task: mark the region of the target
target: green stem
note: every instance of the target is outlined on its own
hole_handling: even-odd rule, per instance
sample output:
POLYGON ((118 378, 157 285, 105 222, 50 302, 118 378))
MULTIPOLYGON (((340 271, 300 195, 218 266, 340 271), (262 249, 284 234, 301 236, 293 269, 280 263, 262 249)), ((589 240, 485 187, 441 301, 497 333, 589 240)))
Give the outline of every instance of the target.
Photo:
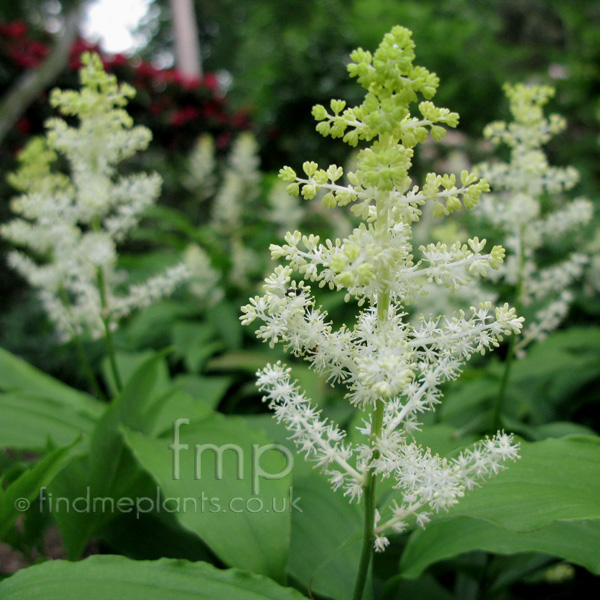
MULTIPOLYGON (((363 537, 361 556, 354 591, 353 600, 361 600, 363 596, 365 585, 373 551, 375 536, 374 530, 375 526, 376 496, 376 477, 372 470, 368 470, 367 476, 364 488, 365 504, 365 513, 363 537)), ((371 447, 381 434, 383 422, 384 409, 385 405, 380 399, 377 403, 373 418, 371 437, 371 447)), ((375 451, 373 458, 376 459, 379 451, 375 451)))
POLYGON ((106 291, 104 273, 101 267, 98 268, 97 277, 101 303, 101 317, 104 325, 105 333, 105 342, 107 347, 108 357, 116 388, 118 393, 122 392, 123 387, 116 359, 116 355, 114 345, 112 334, 110 327, 110 315, 106 295, 106 291))
POLYGON ((100 387, 85 353, 82 342, 79 336, 76 334, 72 337, 80 363, 92 389, 97 398, 101 400, 106 400, 106 399, 100 387))
MULTIPOLYGON (((72 340, 74 344, 80 364, 87 379, 95 395, 101 400, 105 400, 105 397, 96 378, 90 363, 85 352, 81 338, 73 326, 73 333, 72 340)), ((71 306, 65 289, 61 286, 59 293, 62 302, 68 312, 71 313, 71 306)))
POLYGON ((504 362, 504 369, 499 391, 494 404, 492 422, 492 431, 496 431, 502 427, 502 411, 511 369, 515 354, 516 336, 512 335, 510 340, 507 355, 504 362))
MULTIPOLYGON (((513 334, 510 338, 508 350, 504 365, 504 369, 498 394, 495 400, 492 415, 492 432, 496 431, 502 427, 502 420, 503 406, 511 370, 515 355, 517 335, 513 334)), ((523 291, 525 256, 523 246, 524 226, 520 228, 519 245, 519 269, 515 296, 514 306, 517 316, 520 312, 520 304, 523 291)))
MULTIPOLYGON (((354 591, 353 600, 361 600, 363 595, 372 555, 375 537, 376 487, 377 479, 372 469, 368 469, 363 490, 365 498, 365 511, 363 537, 362 549, 354 591)), ((371 449, 382 433, 385 402, 381 399, 376 402, 375 410, 373 414, 370 441, 371 449)), ((390 302, 389 291, 379 293, 377 304, 378 323, 387 321, 390 302)), ((373 460, 377 460, 380 452, 376 449, 373 453, 373 460)))

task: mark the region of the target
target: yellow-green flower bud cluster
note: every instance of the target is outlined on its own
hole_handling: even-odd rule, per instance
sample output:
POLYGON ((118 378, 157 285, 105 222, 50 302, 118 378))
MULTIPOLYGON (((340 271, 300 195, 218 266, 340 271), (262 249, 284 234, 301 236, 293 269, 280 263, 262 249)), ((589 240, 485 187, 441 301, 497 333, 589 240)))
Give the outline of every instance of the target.
POLYGON ((462 184, 460 188, 456 188, 456 178, 454 174, 446 175, 428 174, 422 191, 425 197, 435 201, 433 212, 433 217, 442 217, 459 210, 464 206, 467 210, 475 207, 483 193, 489 192, 489 185, 485 179, 478 179, 475 174, 462 171, 460 179, 462 184))

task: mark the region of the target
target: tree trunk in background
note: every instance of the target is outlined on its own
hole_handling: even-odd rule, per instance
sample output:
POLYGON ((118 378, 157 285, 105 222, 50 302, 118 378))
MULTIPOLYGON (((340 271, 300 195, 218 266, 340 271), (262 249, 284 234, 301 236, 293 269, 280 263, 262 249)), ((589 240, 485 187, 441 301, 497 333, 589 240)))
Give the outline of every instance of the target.
POLYGON ((70 49, 77 36, 79 19, 81 15, 80 10, 81 2, 77 2, 73 8, 66 15, 63 29, 51 52, 39 68, 26 71, 0 100, 0 145, 4 139, 6 135, 35 99, 51 84, 67 65, 70 49))
POLYGON ((197 78, 202 77, 202 70, 198 31, 197 26, 193 0, 170 0, 173 17, 173 25, 175 42, 176 60, 176 66, 181 74, 189 78, 197 78))

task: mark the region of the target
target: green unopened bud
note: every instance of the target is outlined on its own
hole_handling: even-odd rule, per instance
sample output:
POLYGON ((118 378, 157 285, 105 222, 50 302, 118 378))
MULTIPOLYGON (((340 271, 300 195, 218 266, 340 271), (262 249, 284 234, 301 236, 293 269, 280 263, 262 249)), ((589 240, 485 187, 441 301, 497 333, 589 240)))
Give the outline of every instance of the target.
POLYGON ((331 209, 335 207, 337 203, 336 204, 336 199, 333 193, 330 192, 324 195, 322 199, 322 205, 326 208, 331 209))
POLYGON ((491 253, 490 265, 493 269, 497 269, 500 264, 502 264, 505 256, 505 249, 501 246, 497 245, 492 248, 491 253))
POLYGON ((358 134, 357 130, 353 129, 345 134, 343 141, 350 145, 351 146, 356 147, 358 143, 358 134))
POLYGON ((342 100, 338 100, 332 99, 330 103, 331 108, 332 110, 336 115, 343 111, 346 105, 346 102, 342 100))
POLYGON ((338 284, 342 286, 347 288, 353 285, 355 280, 353 274, 348 271, 345 271, 337 275, 335 279, 338 284))
POLYGON ((302 195, 305 199, 309 200, 313 199, 316 195, 317 191, 317 189, 315 186, 307 184, 302 187, 302 192, 301 190, 302 195))
POLYGON ((326 137, 330 134, 331 128, 330 124, 325 121, 321 121, 323 122, 318 123, 316 127, 317 132, 326 137))
POLYGON ((460 210, 462 205, 458 197, 456 196, 449 196, 447 199, 446 203, 446 207, 450 213, 460 210))
POLYGON ((331 257, 329 265, 330 269, 335 273, 341 273, 347 266, 348 262, 345 256, 341 254, 336 254, 331 257))
POLYGON ((341 178, 343 174, 343 170, 342 168, 335 165, 330 165, 330 166, 327 170, 327 175, 329 179, 333 182, 334 182, 341 178))
POLYGON ((285 187, 287 188, 286 189, 287 193, 293 196, 298 196, 300 192, 299 185, 298 183, 292 183, 285 187))
POLYGON ((327 112, 324 106, 320 105, 315 105, 312 109, 312 116, 318 121, 322 121, 327 118, 327 112))
POLYGON ((463 170, 460 177, 462 185, 464 186, 468 186, 476 182, 477 180, 477 176, 473 173, 469 173, 468 171, 464 170, 463 170))
POLYGON ((443 127, 439 126, 432 126, 430 131, 432 137, 435 141, 439 141, 444 138, 446 134, 446 130, 443 127))
POLYGON ((313 176, 313 174, 317 171, 318 167, 317 163, 316 163, 312 161, 307 161, 303 163, 303 170, 305 174, 309 177, 313 176))
POLYGON ((435 202, 432 213, 434 218, 440 218, 440 217, 448 215, 449 213, 446 207, 443 203, 439 202, 435 202))
POLYGON ((349 242, 344 245, 344 249, 343 251, 345 256, 351 261, 355 261, 359 257, 361 253, 361 249, 359 245, 349 242))
POLYGON ((294 182, 296 179, 296 173, 290 166, 285 166, 279 170, 279 177, 282 181, 287 182, 294 182))

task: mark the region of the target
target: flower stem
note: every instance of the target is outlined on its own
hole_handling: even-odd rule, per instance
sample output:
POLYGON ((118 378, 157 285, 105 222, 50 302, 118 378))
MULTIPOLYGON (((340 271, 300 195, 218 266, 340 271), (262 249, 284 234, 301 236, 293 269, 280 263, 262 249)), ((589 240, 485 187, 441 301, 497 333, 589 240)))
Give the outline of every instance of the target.
MULTIPOLYGON (((513 334, 510 338, 508 350, 504 363, 504 370, 499 390, 494 403, 492 418, 492 432, 499 430, 502 426, 502 411, 511 369, 515 357, 517 336, 513 334)), ((524 226, 521 226, 519 233, 519 249, 518 253, 519 267, 518 277, 515 295, 514 305, 516 313, 519 314, 524 281, 524 277, 525 255, 523 246, 524 226)))
POLYGON ((105 333, 105 340, 107 348, 109 360, 117 392, 120 393, 123 387, 117 363, 112 334, 110 327, 110 315, 107 302, 106 293, 104 273, 101 267, 98 268, 97 277, 99 291, 102 311, 101 316, 104 325, 105 333))
MULTIPOLYGON (((374 530, 376 505, 375 496, 377 480, 373 470, 368 470, 364 489, 365 503, 365 513, 363 537, 361 556, 354 591, 353 600, 361 600, 363 596, 365 585, 373 551, 375 536, 374 530)), ((371 436, 371 446, 373 446, 376 438, 380 436, 383 424, 384 402, 378 399, 373 418, 373 426, 371 436)), ((376 459, 379 451, 375 451, 372 458, 376 459)))
MULTIPOLYGON (((362 600, 374 546, 375 536, 376 488, 377 478, 372 468, 367 471, 364 488, 365 504, 365 512, 362 551, 354 591, 353 600, 362 600)), ((375 410, 373 414, 370 441, 371 448, 373 448, 382 431, 385 406, 385 402, 381 399, 376 401, 375 410)), ((388 318, 390 302, 389 292, 379 292, 377 304, 378 323, 384 323, 388 318)), ((374 449, 372 459, 376 460, 379 456, 379 451, 374 449)))
MULTIPOLYGON (((88 381, 96 397, 102 400, 106 399, 95 376, 93 370, 85 352, 81 339, 74 325, 73 327, 73 334, 71 340, 74 344, 77 354, 79 362, 88 381)), ((71 314, 71 307, 66 290, 61 286, 59 290, 59 295, 66 310, 71 314)))
POLYGON ((106 399, 100 387, 85 353, 80 337, 76 333, 72 339, 74 343, 80 363, 92 389, 97 398, 101 400, 106 400, 106 399))
POLYGON ((515 354, 516 336, 512 335, 510 339, 507 355, 504 362, 504 370, 499 390, 494 403, 492 421, 492 431, 498 431, 502 426, 502 409, 506 392, 507 385, 509 380, 510 373, 515 354))

